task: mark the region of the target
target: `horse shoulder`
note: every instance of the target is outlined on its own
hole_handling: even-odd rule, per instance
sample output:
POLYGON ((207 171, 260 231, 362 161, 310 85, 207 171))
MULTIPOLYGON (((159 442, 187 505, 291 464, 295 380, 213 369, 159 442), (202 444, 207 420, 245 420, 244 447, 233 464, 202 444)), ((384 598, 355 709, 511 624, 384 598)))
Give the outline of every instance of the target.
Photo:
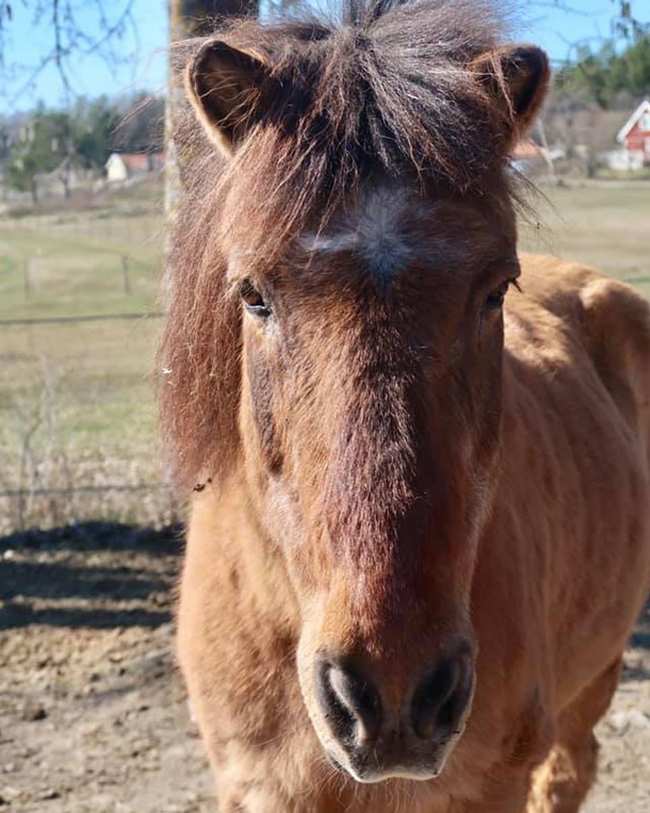
POLYGON ((642 436, 650 459, 650 307, 647 301, 629 286, 614 280, 596 277, 581 292, 581 301, 585 316, 585 331, 594 363, 602 380, 628 422, 642 436))
POLYGON ((632 430, 642 439, 650 457, 650 305, 647 300, 627 284, 605 276, 586 266, 559 261, 553 258, 522 255, 522 266, 524 270, 525 290, 552 312, 561 318, 577 332, 604 386, 612 398, 614 403, 632 430))

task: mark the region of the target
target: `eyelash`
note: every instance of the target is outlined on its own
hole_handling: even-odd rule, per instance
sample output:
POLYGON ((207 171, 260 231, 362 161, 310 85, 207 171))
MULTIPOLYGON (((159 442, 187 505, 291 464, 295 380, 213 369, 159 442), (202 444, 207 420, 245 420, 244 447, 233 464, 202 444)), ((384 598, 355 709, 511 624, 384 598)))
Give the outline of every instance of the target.
POLYGON ((271 314, 271 309, 265 301, 262 295, 255 287, 249 279, 242 280, 239 290, 240 296, 248 313, 260 318, 268 318, 271 314))
POLYGON ((522 290, 517 278, 512 278, 502 283, 497 289, 496 289, 489 294, 486 300, 485 305, 488 310, 498 310, 502 308, 508 291, 513 286, 519 293, 522 290))

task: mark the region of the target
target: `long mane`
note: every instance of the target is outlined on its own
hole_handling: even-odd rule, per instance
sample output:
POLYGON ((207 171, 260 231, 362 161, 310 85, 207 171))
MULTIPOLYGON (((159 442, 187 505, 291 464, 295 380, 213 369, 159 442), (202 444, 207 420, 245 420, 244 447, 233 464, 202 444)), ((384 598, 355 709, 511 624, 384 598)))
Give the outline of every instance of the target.
MULTIPOLYGON (((187 108, 177 116, 174 140, 184 189, 180 212, 172 225, 168 278, 171 289, 171 303, 159 354, 161 423, 178 481, 187 487, 203 476, 221 477, 229 470, 238 446, 237 416, 240 392, 240 309, 227 290, 225 259, 219 246, 224 234, 244 229, 251 249, 270 262, 293 235, 306 225, 324 221, 367 177, 408 177, 422 184, 434 183, 460 194, 478 191, 503 163, 502 111, 468 67, 474 59, 499 47, 504 38, 504 25, 490 0, 435 0, 360 2, 354 0, 338 23, 312 17, 270 24, 247 20, 230 23, 214 33, 234 47, 265 55, 282 89, 232 161, 222 161, 187 108)), ((173 56, 180 71, 205 40, 197 39, 176 46, 173 56)))

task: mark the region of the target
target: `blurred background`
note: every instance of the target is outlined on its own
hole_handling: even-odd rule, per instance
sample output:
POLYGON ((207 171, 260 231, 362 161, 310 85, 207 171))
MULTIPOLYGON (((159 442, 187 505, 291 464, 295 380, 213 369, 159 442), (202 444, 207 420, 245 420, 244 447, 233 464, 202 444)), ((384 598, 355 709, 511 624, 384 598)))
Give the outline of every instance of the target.
MULTIPOLYGON (((154 353, 163 313, 159 294, 165 251, 165 222, 176 206, 174 148, 164 139, 180 89, 168 86, 167 51, 169 41, 209 31, 219 15, 250 13, 269 17, 295 9, 296 3, 241 0, 0 0, 0 663, 7 664, 0 682, 0 809, 74 811, 195 811, 211 809, 209 779, 184 708, 181 688, 169 680, 170 603, 180 547, 175 526, 182 512, 160 464, 153 393, 154 353)), ((547 104, 530 138, 517 146, 512 163, 538 185, 537 217, 521 225, 523 248, 592 264, 650 294, 650 0, 533 0, 510 3, 513 36, 543 45, 552 59, 556 79, 547 104)), ((628 813, 650 810, 650 632, 642 619, 626 664, 626 680, 606 729, 608 765, 590 812, 619 811, 623 791, 628 813)))

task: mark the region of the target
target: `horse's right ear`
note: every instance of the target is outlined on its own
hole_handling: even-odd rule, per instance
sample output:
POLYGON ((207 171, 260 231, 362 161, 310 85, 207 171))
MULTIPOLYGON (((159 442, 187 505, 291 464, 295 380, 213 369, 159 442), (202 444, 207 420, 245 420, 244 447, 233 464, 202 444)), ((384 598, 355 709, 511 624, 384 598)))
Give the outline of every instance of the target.
POLYGON ((543 102, 547 92, 550 78, 550 70, 548 57, 542 49, 533 45, 508 46, 488 52, 475 61, 472 66, 480 82, 494 101, 502 122, 506 146, 510 149, 529 130, 543 102))
POLYGON ((188 66, 186 73, 186 90, 195 112, 209 139, 227 156, 231 156, 263 113, 265 97, 271 92, 270 66, 257 55, 233 48, 221 40, 213 39, 204 43, 188 66))

